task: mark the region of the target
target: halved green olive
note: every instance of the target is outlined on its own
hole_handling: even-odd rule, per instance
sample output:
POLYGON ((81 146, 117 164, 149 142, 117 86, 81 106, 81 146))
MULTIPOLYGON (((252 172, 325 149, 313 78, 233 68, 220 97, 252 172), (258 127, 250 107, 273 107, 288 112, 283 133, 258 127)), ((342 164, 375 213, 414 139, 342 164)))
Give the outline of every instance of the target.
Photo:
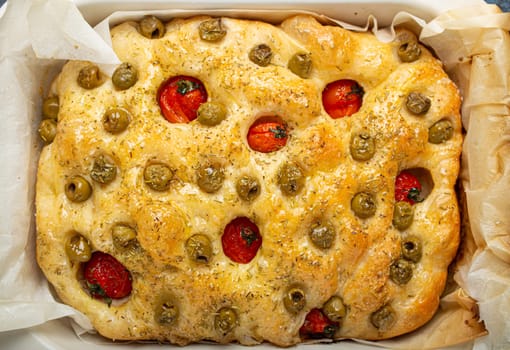
POLYGON ((42 109, 43 118, 52 119, 56 121, 58 119, 59 105, 59 100, 58 96, 47 97, 43 102, 42 109))
POLYGON ((70 237, 66 243, 65 250, 67 255, 71 261, 80 262, 86 262, 90 260, 92 253, 89 241, 85 237, 78 233, 76 233, 70 237))
POLYGON ((125 90, 131 87, 137 82, 138 78, 138 72, 136 68, 130 63, 124 62, 115 70, 112 76, 112 82, 117 89, 121 90, 125 90))
POLYGON ((174 324, 177 320, 179 316, 179 310, 175 302, 173 297, 170 296, 160 297, 160 300, 156 306, 155 311, 155 321, 160 324, 165 325, 170 325, 174 324))
POLYGON ((257 178, 249 176, 244 176, 239 178, 236 184, 236 190, 238 194, 241 199, 249 202, 255 199, 260 193, 261 187, 260 189, 260 184, 257 178))
POLYGON ((139 23, 138 28, 138 32, 145 37, 151 39, 157 39, 163 37, 166 31, 165 26, 157 17, 150 15, 144 17, 139 23))
POLYGON ((219 124, 226 118, 227 112, 224 106, 220 104, 212 102, 205 102, 200 105, 197 111, 197 118, 200 123, 204 125, 210 126, 214 126, 219 124))
POLYGON ((392 281, 400 285, 403 285, 409 282, 412 277, 413 273, 413 267, 412 263, 408 261, 403 259, 399 259, 393 263, 390 267, 390 277, 392 281))
POLYGON ((312 68, 312 63, 311 54, 307 53, 298 53, 293 55, 290 59, 288 63, 288 69, 300 77, 305 79, 310 77, 311 72, 312 68))
POLYGON ((106 111, 104 115, 102 120, 104 129, 108 132, 113 134, 117 134, 125 130, 129 124, 131 119, 131 115, 130 112, 123 108, 111 108, 106 111))
POLYGON ((410 235, 402 239, 401 247, 402 251, 402 257, 407 260, 409 260, 415 263, 419 262, 422 256, 422 246, 421 239, 413 235, 410 235))
POLYGON ((213 254, 211 241, 210 241, 209 237, 203 234, 195 234, 188 238, 186 242, 185 246, 187 253, 191 260, 200 263, 208 263, 210 260, 213 254))
POLYGON ((310 239, 315 246, 321 249, 326 249, 330 248, 333 244, 335 239, 336 234, 335 229, 331 223, 320 220, 316 220, 312 225, 309 231, 309 235, 310 239))
POLYGON ((373 326, 381 331, 386 331, 390 329, 396 322, 396 315, 394 309, 390 305, 386 305, 371 314, 370 320, 373 326))
POLYGON ((420 115, 425 114, 429 110, 431 105, 431 101, 428 97, 421 93, 417 92, 411 92, 406 99, 406 106, 409 111, 410 112, 416 115, 420 115))
POLYGON ((213 193, 219 190, 222 186, 224 179, 224 171, 220 164, 216 163, 208 163, 201 166, 197 171, 197 184, 204 192, 209 193, 213 193))
POLYGON ((394 206, 393 218, 392 222, 395 228, 399 230, 404 230, 408 228, 412 224, 414 216, 414 211, 413 207, 410 203, 403 201, 397 201, 394 206))
POLYGON ((439 121, 434 124, 429 128, 429 132, 428 141, 434 144, 439 144, 444 142, 450 139, 453 135, 453 127, 451 121, 444 119, 439 121))
POLYGON ((93 64, 89 64, 80 70, 77 78, 77 82, 80 87, 87 89, 93 89, 101 85, 104 80, 100 70, 98 66, 93 64))
POLYGON ((271 49, 268 45, 264 44, 259 44, 252 48, 249 53, 249 59, 254 63, 260 66, 265 67, 269 65, 271 61, 273 54, 271 49))
POLYGON ((79 175, 75 175, 70 178, 65 185, 65 193, 68 199, 73 202, 82 202, 86 200, 91 196, 92 192, 92 188, 89 182, 83 177, 79 175))
POLYGON ((137 242, 137 234, 136 230, 127 224, 120 223, 112 226, 112 238, 113 244, 116 248, 120 250, 124 250, 135 245, 137 242))
POLYGON ((375 152, 375 140, 367 133, 363 132, 361 133, 352 135, 350 143, 350 151, 352 158, 358 161, 364 161, 368 160, 372 158, 375 152))
POLYGON ((293 286, 287 290, 283 298, 283 302, 285 307, 289 312, 293 313, 297 313, 304 309, 306 305, 306 297, 305 293, 302 289, 297 286, 293 286))
POLYGON ((38 131, 41 139, 47 144, 53 142, 57 132, 57 123, 55 120, 51 119, 43 119, 40 124, 39 127, 38 131))
POLYGON ((115 164, 111 158, 105 155, 100 154, 95 160, 92 168, 90 173, 90 177, 95 181, 102 184, 107 184, 113 181, 116 177, 117 172, 117 168, 115 164))
POLYGON ((224 335, 231 331, 236 326, 237 322, 237 314, 232 308, 224 307, 217 312, 214 322, 215 327, 220 333, 224 335))
POLYGON ((418 42, 414 41, 412 41, 405 43, 401 44, 398 50, 398 54, 401 61, 406 62, 411 62, 415 61, 420 57, 421 53, 421 49, 419 46, 418 42))
POLYGON ((215 18, 213 19, 206 20, 200 23, 199 28, 199 34, 201 39, 207 41, 213 42, 218 41, 226 35, 226 31, 221 22, 221 18, 215 18))
POLYGON ((151 163, 145 167, 143 175, 145 184, 154 190, 159 191, 164 191, 169 189, 174 174, 172 170, 166 165, 161 163, 151 163))
POLYGON ((285 163, 280 169, 277 176, 277 181, 280 188, 282 192, 286 195, 290 196, 295 195, 301 191, 304 186, 305 182, 305 177, 301 168, 298 164, 292 162, 290 163, 285 163))
POLYGON ((368 218, 374 215, 377 209, 376 205, 375 200, 372 194, 365 192, 359 192, 352 198, 351 203, 351 208, 356 215, 361 218, 368 218))
POLYGON ((341 322, 346 315, 347 311, 342 299, 338 296, 333 296, 323 305, 322 310, 329 319, 334 322, 341 322))

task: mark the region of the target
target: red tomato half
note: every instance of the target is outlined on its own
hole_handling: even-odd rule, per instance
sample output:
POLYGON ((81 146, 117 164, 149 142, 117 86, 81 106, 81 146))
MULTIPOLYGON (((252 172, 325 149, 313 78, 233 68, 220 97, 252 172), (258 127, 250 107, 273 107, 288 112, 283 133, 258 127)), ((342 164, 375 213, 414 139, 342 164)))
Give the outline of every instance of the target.
POLYGON ((322 92, 322 99, 323 105, 327 113, 334 119, 340 118, 354 114, 361 108, 364 91, 363 89, 355 80, 343 79, 329 83, 322 92))
POLYGON ((305 337, 314 338, 332 338, 338 329, 338 323, 331 321, 320 309, 314 308, 307 314, 304 322, 300 329, 300 334, 305 337))
POLYGON ((97 251, 93 253, 91 258, 85 265, 84 272, 84 276, 87 282, 88 287, 92 295, 97 298, 113 299, 122 298, 130 294, 132 289, 131 276, 129 272, 119 261, 109 254, 97 251))
POLYGON ((403 171, 396 177, 395 186, 395 201, 405 201, 412 204, 423 201, 421 197, 422 186, 417 177, 407 171, 403 171))
POLYGON ((258 119, 252 124, 248 132, 247 139, 249 145, 253 150, 264 153, 274 152, 280 149, 286 145, 288 138, 288 133, 286 124, 284 123, 282 119, 276 116, 266 116, 258 119))
POLYGON ((187 123, 197 118, 197 111, 200 105, 207 101, 207 92, 201 81, 195 78, 187 76, 176 76, 169 79, 162 84, 159 89, 157 98, 162 114, 169 122, 176 123, 187 123))
POLYGON ((239 263, 249 263, 256 255, 262 243, 262 238, 256 225, 252 221, 245 217, 238 217, 230 222, 225 228, 221 239, 224 253, 233 261, 239 263))

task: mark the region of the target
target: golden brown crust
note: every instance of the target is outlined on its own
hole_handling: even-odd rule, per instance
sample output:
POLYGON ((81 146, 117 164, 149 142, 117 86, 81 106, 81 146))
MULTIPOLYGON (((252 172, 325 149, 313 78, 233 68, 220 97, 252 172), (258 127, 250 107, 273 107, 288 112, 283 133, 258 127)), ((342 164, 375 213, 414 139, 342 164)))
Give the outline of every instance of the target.
POLYGON ((55 83, 53 93, 60 97, 58 133, 53 143, 44 148, 39 163, 37 186, 37 257, 40 266, 62 300, 86 314, 100 333, 114 339, 154 339, 182 344, 203 340, 255 344, 265 340, 284 347, 301 341, 299 330, 308 311, 321 307, 333 295, 341 296, 348 311, 335 337, 374 339, 388 338, 414 330, 429 320, 435 312, 446 279, 447 269, 458 246, 459 217, 454 188, 458 172, 462 138, 459 114, 460 100, 457 89, 442 70, 440 62, 424 49, 419 61, 402 64, 396 54, 397 43, 382 44, 371 34, 350 32, 337 27, 324 26, 306 15, 288 19, 279 27, 260 22, 223 18, 228 35, 218 43, 200 41, 197 28, 203 18, 177 19, 167 24, 167 35, 155 41, 140 36, 133 23, 124 23, 112 29, 112 44, 121 61, 128 61, 139 70, 139 82, 129 90, 116 91, 109 79, 101 86, 89 91, 77 86, 76 77, 86 62, 67 62, 55 83), (70 262, 63 247, 71 232, 78 231, 91 242, 93 249, 114 255, 132 273, 133 291, 126 302, 110 306, 85 294, 77 276, 80 264, 70 262), (211 99, 227 106, 227 120, 211 128, 194 121, 188 124, 171 124, 162 117, 155 97, 161 82, 174 75, 191 75, 203 81, 211 99), (423 202, 416 205, 413 225, 402 233, 392 226, 395 176, 402 170, 412 168, 427 169, 434 187, 423 202), (256 257, 249 264, 236 264, 223 254, 220 237, 226 224, 239 215, 250 217, 259 227, 264 241, 256 257), (77 174, 88 176, 94 157, 102 152, 111 156, 120 170, 115 181, 107 185, 93 184, 93 197, 82 203, 70 203, 63 192, 66 179, 77 174), (332 120, 323 109, 320 94, 327 83, 344 78, 356 80, 366 90, 361 110, 350 117, 332 120), (284 117, 292 132, 285 148, 267 155, 250 150, 245 139, 250 124, 259 116, 270 113, 284 117), (423 241, 423 257, 413 265, 413 278, 402 287, 389 280, 389 265, 401 255, 401 240, 407 235, 416 235, 423 241), (218 193, 205 193, 196 186, 195 168, 211 157, 223 162, 226 179, 218 193), (297 196, 283 196, 276 182, 278 170, 286 160, 298 162, 306 176, 305 187, 297 196), (155 192, 143 184, 143 168, 152 160, 170 164, 175 176, 168 191, 155 192), (199 232, 210 237, 214 256, 207 265, 190 262, 183 245, 187 238, 199 232), (374 158, 361 163, 352 159, 349 150, 350 134, 366 130, 377 139, 374 158), (106 108, 120 106, 128 108, 134 117, 126 131, 115 136, 102 129, 101 119, 106 108), (136 226, 140 248, 135 254, 119 251, 112 243, 111 227, 118 222, 136 226), (317 218, 332 223, 337 235, 331 248, 324 250, 314 247, 307 232, 317 218), (154 313, 158 299, 169 293, 179 308, 179 320, 171 327, 156 323, 154 313), (350 207, 351 198, 359 191, 375 193, 377 213, 366 220, 355 216, 350 207), (251 203, 240 200, 234 187, 238 178, 246 173, 259 178, 262 193, 251 203), (289 58, 296 52, 310 52, 313 60, 312 76, 304 80, 286 69, 289 58), (429 126, 446 116, 454 124, 453 138, 439 145, 427 142, 429 126), (418 90, 431 98, 431 108, 425 116, 410 115, 403 103, 409 92, 418 90), (295 315, 287 311, 282 300, 290 285, 300 285, 306 293, 306 307, 295 315), (233 307, 238 316, 237 326, 225 335, 214 328, 214 318, 221 307, 233 307), (260 42, 269 44, 274 52, 271 66, 259 67, 248 60, 248 51, 260 42), (376 329, 370 321, 370 314, 387 304, 395 310, 396 323, 387 330, 376 329))

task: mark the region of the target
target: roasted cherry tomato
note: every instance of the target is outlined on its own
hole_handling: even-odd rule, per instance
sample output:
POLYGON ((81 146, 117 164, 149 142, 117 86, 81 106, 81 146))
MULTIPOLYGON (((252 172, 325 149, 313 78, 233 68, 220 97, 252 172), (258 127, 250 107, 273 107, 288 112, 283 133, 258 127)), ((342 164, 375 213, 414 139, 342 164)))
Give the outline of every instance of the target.
POLYGON ((224 253, 233 261, 239 263, 249 263, 255 256, 262 243, 262 239, 258 227, 246 217, 238 217, 229 223, 225 228, 222 237, 222 245, 224 253))
POLYGON ((117 299, 125 297, 130 294, 132 289, 131 276, 128 270, 117 260, 112 255, 97 251, 92 254, 91 259, 85 264, 84 275, 87 287, 93 297, 101 299, 110 304, 112 299, 117 299))
POLYGON ((207 101, 207 92, 201 81, 195 78, 187 76, 175 76, 164 82, 159 89, 157 98, 162 114, 169 122, 176 123, 187 123, 197 118, 197 111, 200 105, 207 101))
POLYGON ((301 336, 309 338, 333 338, 335 333, 339 329, 339 324, 330 320, 320 309, 314 308, 307 314, 304 322, 300 329, 301 336))
POLYGON ((420 196, 422 190, 422 186, 417 177, 407 171, 403 171, 396 177, 395 186, 395 201, 404 201, 413 204, 424 200, 420 196))
POLYGON ((329 83, 322 92, 322 99, 323 105, 327 113, 334 119, 340 118, 354 114, 360 109, 364 93, 363 89, 355 80, 343 79, 329 83))
POLYGON ((248 144, 253 150, 264 153, 268 153, 276 151, 280 149, 286 145, 288 138, 288 131, 285 122, 280 118, 276 116, 266 116, 258 119, 253 123, 249 129, 247 137, 248 144))

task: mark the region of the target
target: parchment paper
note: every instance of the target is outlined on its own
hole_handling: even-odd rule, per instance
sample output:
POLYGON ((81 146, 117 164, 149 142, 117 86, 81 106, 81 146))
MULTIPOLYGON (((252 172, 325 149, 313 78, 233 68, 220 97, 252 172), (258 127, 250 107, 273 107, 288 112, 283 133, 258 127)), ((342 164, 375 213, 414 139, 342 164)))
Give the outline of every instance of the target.
POLYGON ((510 79, 510 18, 508 13, 502 14, 496 6, 486 6, 482 8, 469 8, 459 11, 444 13, 423 29, 421 39, 433 47, 445 65, 446 69, 462 89, 464 100, 462 111, 464 126, 467 130, 462 159, 462 169, 461 180, 464 191, 469 223, 466 227, 465 252, 458 264, 455 279, 469 295, 477 300, 481 316, 491 335, 477 342, 477 349, 510 349, 510 217, 510 202, 507 197, 510 184, 510 79))
MULTIPOLYGON (((434 49, 463 94, 463 121, 467 132, 462 161, 461 181, 465 216, 463 244, 456 264, 452 270, 452 279, 442 299, 439 311, 432 321, 416 332, 390 341, 367 343, 377 346, 403 349, 444 347, 475 339, 474 349, 510 349, 510 234, 509 201, 504 197, 510 186, 510 113, 509 109, 510 37, 510 14, 502 14, 496 6, 481 5, 445 13, 429 23, 404 12, 395 15, 393 25, 402 24, 421 32, 421 40, 434 49), (490 335, 477 318, 478 311, 490 335)), ((74 319, 77 333, 91 329, 88 320, 75 310, 55 301, 50 288, 34 262, 35 237, 33 201, 36 165, 40 146, 37 135, 41 101, 52 79, 65 59, 80 59, 94 61, 110 72, 119 62, 109 45, 108 27, 121 19, 138 17, 140 13, 118 13, 100 24, 96 32, 86 23, 71 0, 19 0, 10 2, 0 22, 0 114, 3 126, 0 130, 0 179, 2 184, 0 191, 0 331, 30 327, 53 319, 69 316, 74 319)), ((266 19, 277 22, 290 14, 271 11, 233 11, 218 11, 214 14, 266 19)), ((371 17, 364 29, 339 22, 342 26, 357 30, 372 30, 382 40, 391 40, 394 27, 379 29, 376 17, 371 17)), ((163 13, 168 19, 181 11, 171 11, 163 13)), ((200 13, 187 11, 184 15, 200 13)), ((323 20, 332 20, 320 15, 323 20)))

